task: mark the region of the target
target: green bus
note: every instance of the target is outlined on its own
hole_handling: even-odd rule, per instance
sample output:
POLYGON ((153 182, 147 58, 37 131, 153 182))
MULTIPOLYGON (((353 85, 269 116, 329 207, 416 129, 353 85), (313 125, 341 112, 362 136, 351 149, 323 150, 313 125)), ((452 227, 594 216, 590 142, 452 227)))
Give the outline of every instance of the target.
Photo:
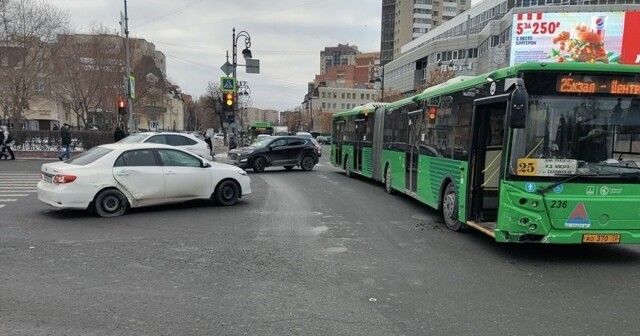
POLYGON ((457 231, 471 227, 492 236, 497 242, 582 243, 640 243, 640 67, 631 65, 570 63, 524 63, 479 76, 457 77, 412 96, 387 104, 371 103, 333 115, 332 165, 345 170, 347 176, 358 174, 383 183, 387 193, 400 192, 442 212, 447 228, 457 231))
POLYGON ((274 130, 272 125, 268 122, 256 122, 252 124, 251 124, 248 129, 248 134, 251 139, 255 139, 258 135, 262 134, 273 135, 274 130))

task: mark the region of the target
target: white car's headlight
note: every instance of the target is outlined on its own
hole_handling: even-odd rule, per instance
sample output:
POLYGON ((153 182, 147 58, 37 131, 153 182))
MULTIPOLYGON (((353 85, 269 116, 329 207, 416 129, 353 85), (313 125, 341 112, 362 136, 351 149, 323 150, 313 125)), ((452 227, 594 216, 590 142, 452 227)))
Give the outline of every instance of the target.
POLYGON ((240 175, 247 176, 248 176, 247 172, 243 170, 239 170, 237 171, 240 175))

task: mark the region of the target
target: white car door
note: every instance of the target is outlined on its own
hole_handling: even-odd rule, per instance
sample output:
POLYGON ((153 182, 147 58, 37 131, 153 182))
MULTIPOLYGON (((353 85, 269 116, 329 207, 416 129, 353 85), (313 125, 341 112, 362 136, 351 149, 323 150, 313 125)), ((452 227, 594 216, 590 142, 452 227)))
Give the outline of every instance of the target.
POLYGON ((178 150, 166 149, 158 149, 159 156, 161 160, 165 183, 166 197, 171 200, 181 200, 203 198, 209 198, 213 192, 211 169, 202 166, 202 159, 195 156, 178 150))
POLYGON ((115 162, 113 169, 113 175, 115 179, 122 187, 137 203, 136 205, 146 205, 164 202, 165 195, 164 172, 162 168, 157 161, 155 153, 152 149, 138 149, 123 152, 115 162))

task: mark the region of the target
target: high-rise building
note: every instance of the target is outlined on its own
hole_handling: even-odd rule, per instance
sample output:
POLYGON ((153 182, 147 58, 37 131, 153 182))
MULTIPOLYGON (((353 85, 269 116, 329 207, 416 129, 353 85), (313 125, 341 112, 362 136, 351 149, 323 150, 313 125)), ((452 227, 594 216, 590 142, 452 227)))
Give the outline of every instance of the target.
POLYGON ((320 53, 320 73, 323 74, 330 68, 335 66, 346 65, 356 65, 356 56, 359 52, 357 46, 347 44, 345 45, 339 43, 337 47, 327 47, 322 51, 320 53))
POLYGON ((471 0, 451 0, 447 1, 433 0, 382 0, 381 50, 381 62, 383 65, 400 55, 401 51, 400 49, 403 45, 424 34, 437 26, 470 8, 471 0))

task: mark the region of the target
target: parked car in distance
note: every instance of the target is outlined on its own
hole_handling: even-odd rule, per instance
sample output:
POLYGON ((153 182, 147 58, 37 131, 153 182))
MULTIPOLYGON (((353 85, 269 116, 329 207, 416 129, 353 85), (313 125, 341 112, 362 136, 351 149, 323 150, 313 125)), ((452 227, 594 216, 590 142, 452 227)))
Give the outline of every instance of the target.
POLYGON ((312 139, 290 136, 272 136, 255 142, 247 147, 243 147, 231 150, 227 156, 228 162, 244 169, 251 168, 258 173, 263 172, 266 167, 273 166, 283 166, 285 169, 290 170, 297 166, 301 167, 303 171, 310 171, 318 162, 318 156, 317 147, 313 144, 312 139))
POLYGON ((258 136, 257 134, 256 141, 258 141, 262 140, 271 136, 272 135, 264 134, 259 134, 258 136))
POLYGON ((308 132, 296 132, 295 136, 307 138, 313 138, 312 134, 308 132))
POLYGON ((147 143, 166 144, 184 149, 211 161, 213 160, 208 145, 194 134, 171 132, 142 132, 130 135, 117 142, 120 143, 126 144, 141 143, 147 143))
POLYGON ((320 144, 325 145, 330 144, 330 139, 327 137, 320 135, 316 137, 316 139, 320 144))
POLYGON ((224 138, 224 134, 222 133, 215 133, 212 138, 214 140, 223 140, 224 138))
POLYGON ((212 199, 218 204, 226 206, 235 204, 239 198, 251 193, 250 179, 244 170, 224 163, 210 162, 188 151, 172 146, 152 143, 136 144, 124 144, 116 143, 94 147, 63 162, 44 163, 41 168, 42 179, 37 183, 38 199, 42 202, 58 209, 75 209, 88 210, 101 217, 114 217, 122 215, 130 208, 167 203, 173 203, 196 199, 212 199))

